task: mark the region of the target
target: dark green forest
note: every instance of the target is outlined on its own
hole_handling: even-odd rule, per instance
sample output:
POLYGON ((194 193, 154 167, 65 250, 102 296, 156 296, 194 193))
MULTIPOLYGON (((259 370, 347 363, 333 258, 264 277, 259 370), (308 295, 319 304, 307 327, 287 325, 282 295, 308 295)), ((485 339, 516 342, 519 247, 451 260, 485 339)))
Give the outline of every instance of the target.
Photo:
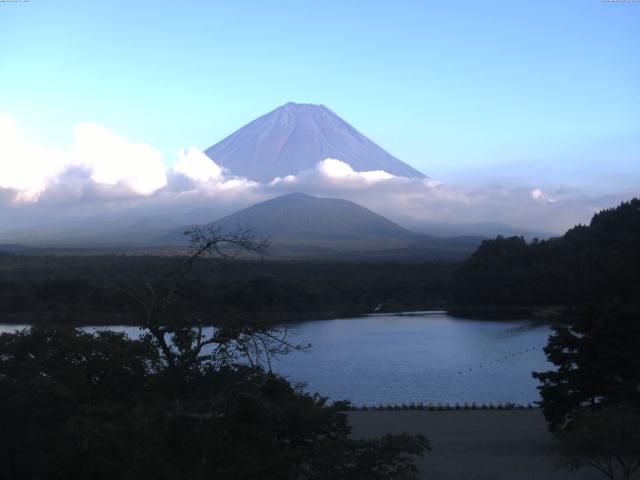
MULTIPOLYGON (((350 263, 242 260, 202 258, 180 287, 179 300, 175 307, 175 315, 196 315, 203 323, 214 324, 221 318, 240 315, 257 316, 276 321, 289 321, 338 317, 368 313, 382 303, 382 311, 417 310, 445 304, 450 277, 456 264, 446 263, 410 263, 390 262, 350 263)), ((161 285, 182 265, 184 257, 138 256, 31 256, 0 253, 0 311, 4 322, 37 322, 58 317, 79 324, 94 324, 135 323, 134 302, 122 291, 149 281, 161 285)))
POLYGON ((593 303, 616 301, 624 303, 636 302, 640 295, 640 200, 636 198, 611 209, 604 210, 594 215, 589 225, 579 225, 569 230, 562 237, 528 243, 521 237, 499 238, 484 241, 476 251, 456 269, 452 279, 449 299, 451 304, 487 306, 496 305, 529 305, 533 306, 554 305, 572 306, 593 303))

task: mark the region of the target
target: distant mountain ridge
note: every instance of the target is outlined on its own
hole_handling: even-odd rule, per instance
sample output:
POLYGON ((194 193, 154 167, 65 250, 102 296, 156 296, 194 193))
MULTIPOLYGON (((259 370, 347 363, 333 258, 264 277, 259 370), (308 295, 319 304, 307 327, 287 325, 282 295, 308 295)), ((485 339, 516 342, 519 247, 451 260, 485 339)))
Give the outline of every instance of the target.
MULTIPOLYGON (((333 198, 320 198, 301 193, 292 193, 271 199, 244 209, 213 222, 213 227, 219 227, 225 231, 233 231, 239 228, 251 228, 252 233, 258 237, 275 239, 280 242, 292 243, 303 241, 317 244, 329 241, 352 240, 400 240, 405 241, 419 238, 419 236, 405 229, 386 218, 351 201, 333 198)), ((174 231, 167 238, 180 238, 175 236, 178 232, 174 231)))
MULTIPOLYGON (((272 240, 268 252, 273 257, 331 257, 346 259, 365 258, 374 256, 392 258, 455 259, 465 258, 476 248, 482 239, 477 237, 436 238, 418 234, 403 228, 385 217, 351 201, 333 198, 321 198, 301 193, 293 193, 271 199, 244 209, 213 222, 212 226, 228 233, 248 228, 256 238, 272 240)), ((159 243, 166 245, 185 245, 187 240, 184 234, 185 228, 174 230, 158 239, 159 243)))
POLYGON ((28 232, 16 232, 16 241, 0 241, 0 250, 34 255, 55 254, 147 253, 168 254, 182 253, 190 240, 183 233, 196 224, 207 224, 228 233, 249 228, 256 238, 272 240, 266 254, 272 258, 310 258, 335 259, 339 261, 354 261, 410 259, 414 261, 435 260, 453 261, 463 259, 474 251, 484 238, 473 236, 461 236, 438 238, 413 232, 374 212, 351 201, 334 198, 321 198, 301 193, 292 193, 262 202, 221 218, 215 208, 198 209, 182 216, 174 215, 109 219, 96 218, 91 224, 90 231, 86 232, 87 222, 74 226, 61 226, 61 230, 52 232, 39 232, 38 236, 27 237, 28 232))
POLYGON ((299 173, 304 170, 312 169, 317 163, 328 158, 334 158, 347 162, 355 171, 366 171, 383 170, 393 175, 409 177, 426 178, 424 174, 393 156, 366 137, 324 105, 306 104, 298 104, 290 102, 252 121, 205 151, 206 155, 219 165, 231 171, 231 173, 261 182, 268 182, 275 178, 299 173))

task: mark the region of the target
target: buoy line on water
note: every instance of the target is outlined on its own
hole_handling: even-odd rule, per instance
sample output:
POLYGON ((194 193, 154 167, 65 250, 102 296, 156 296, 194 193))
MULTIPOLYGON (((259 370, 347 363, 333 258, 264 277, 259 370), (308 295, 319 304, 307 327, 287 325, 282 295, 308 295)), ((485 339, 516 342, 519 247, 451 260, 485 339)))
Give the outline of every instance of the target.
MULTIPOLYGON (((506 355, 498 359, 489 361, 487 366, 502 363, 510 359, 518 357, 527 353, 531 353, 538 349, 534 346, 515 352, 506 355)), ((457 373, 459 375, 465 375, 465 370, 468 372, 473 372, 474 368, 478 369, 486 367, 482 364, 481 364, 474 367, 469 367, 460 369, 457 373)))

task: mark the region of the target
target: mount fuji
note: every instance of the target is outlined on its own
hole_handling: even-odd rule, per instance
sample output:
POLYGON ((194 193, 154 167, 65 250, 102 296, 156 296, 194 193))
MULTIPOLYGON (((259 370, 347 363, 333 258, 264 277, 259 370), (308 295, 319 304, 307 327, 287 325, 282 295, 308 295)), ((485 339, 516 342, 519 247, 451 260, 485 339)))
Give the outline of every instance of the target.
POLYGON ((276 177, 283 177, 314 168, 317 163, 328 158, 337 159, 347 163, 356 171, 376 171, 381 170, 396 176, 426 178, 424 174, 393 156, 362 134, 333 112, 323 105, 309 104, 299 104, 290 102, 252 121, 205 151, 206 155, 219 165, 235 175, 261 182, 269 182, 276 177))

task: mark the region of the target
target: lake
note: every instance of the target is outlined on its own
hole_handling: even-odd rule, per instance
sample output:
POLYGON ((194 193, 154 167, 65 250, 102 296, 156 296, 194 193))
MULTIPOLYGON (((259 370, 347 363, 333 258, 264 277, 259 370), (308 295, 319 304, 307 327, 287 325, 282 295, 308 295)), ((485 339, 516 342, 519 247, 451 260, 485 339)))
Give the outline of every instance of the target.
MULTIPOLYGON (((528 404, 538 400, 537 383, 531 376, 531 372, 551 369, 542 350, 552 329, 548 326, 521 320, 503 321, 472 320, 457 318, 442 312, 419 312, 399 315, 373 315, 349 319, 310 321, 287 326, 294 342, 313 344, 309 353, 295 352, 274 361, 273 368, 295 382, 307 382, 307 390, 335 399, 347 399, 358 405, 417 403, 505 403, 528 404)), ((136 337, 140 331, 133 327, 110 327, 136 337)), ((15 330, 16 326, 0 325, 0 332, 15 330)))

